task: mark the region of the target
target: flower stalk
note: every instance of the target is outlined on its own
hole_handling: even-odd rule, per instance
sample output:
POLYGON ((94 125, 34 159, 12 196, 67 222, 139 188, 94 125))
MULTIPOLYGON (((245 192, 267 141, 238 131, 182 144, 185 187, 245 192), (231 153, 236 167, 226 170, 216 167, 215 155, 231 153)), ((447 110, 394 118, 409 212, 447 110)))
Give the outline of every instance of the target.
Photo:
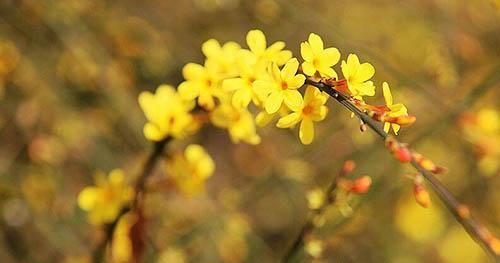
MULTIPOLYGON (((500 261, 500 251, 498 247, 498 239, 494 237, 488 229, 480 223, 477 220, 470 212, 466 205, 459 202, 454 196, 435 176, 432 170, 429 170, 424 167, 416 154, 412 154, 411 158, 409 163, 426 179, 430 186, 436 193, 447 209, 452 213, 455 218, 464 228, 473 239, 496 261, 500 261)), ((334 85, 328 85, 320 81, 316 81, 309 78, 305 80, 305 84, 314 86, 325 92, 346 108, 353 113, 366 125, 371 129, 385 141, 389 138, 389 135, 383 130, 382 126, 374 120, 367 114, 352 103, 349 96, 335 89, 334 85)), ((391 137, 391 139, 400 144, 395 138, 391 137)))

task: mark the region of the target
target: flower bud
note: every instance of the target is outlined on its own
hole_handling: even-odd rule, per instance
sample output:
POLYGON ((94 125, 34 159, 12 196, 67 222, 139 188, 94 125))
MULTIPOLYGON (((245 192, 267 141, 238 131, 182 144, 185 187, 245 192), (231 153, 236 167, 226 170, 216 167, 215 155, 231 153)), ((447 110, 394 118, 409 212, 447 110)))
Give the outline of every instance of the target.
POLYGON ((344 165, 342 171, 344 174, 348 174, 352 172, 355 168, 355 162, 351 160, 348 160, 344 162, 344 165))
POLYGON ((413 190, 415 198, 417 203, 423 207, 426 208, 430 205, 431 202, 429 193, 428 192, 422 185, 418 184, 414 184, 413 190))
POLYGON ((412 156, 410 150, 406 147, 404 146, 397 149, 397 150, 393 152, 394 157, 399 161, 403 163, 407 163, 411 161, 412 160, 412 156))
POLYGON ((368 192, 372 183, 372 181, 371 177, 367 176, 362 176, 362 177, 355 179, 352 183, 349 191, 353 193, 359 194, 363 194, 368 192))

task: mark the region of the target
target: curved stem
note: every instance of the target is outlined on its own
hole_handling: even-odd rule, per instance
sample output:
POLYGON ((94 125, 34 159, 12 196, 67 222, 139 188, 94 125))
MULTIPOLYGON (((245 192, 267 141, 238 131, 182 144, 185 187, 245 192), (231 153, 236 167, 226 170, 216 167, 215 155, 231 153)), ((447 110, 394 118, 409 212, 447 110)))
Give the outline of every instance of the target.
MULTIPOLYGON (((431 187, 437 194, 440 199, 454 216, 456 220, 460 223, 473 239, 490 255, 497 261, 500 261, 500 256, 497 251, 491 245, 492 236, 489 231, 474 218, 468 211, 467 207, 459 202, 447 188, 430 172, 425 169, 412 158, 411 164, 415 169, 419 171, 428 182, 431 187)), ((317 82, 310 79, 306 79, 306 84, 314 86, 325 92, 346 108, 355 114, 369 127, 383 139, 385 140, 388 136, 379 123, 375 121, 369 116, 349 101, 349 96, 321 82, 317 82)))
POLYGON ((107 245, 111 243, 112 241, 114 231, 120 219, 128 212, 139 207, 142 203, 146 179, 151 175, 155 166, 157 162, 160 158, 166 146, 172 139, 171 137, 167 137, 161 141, 155 143, 153 150, 150 154, 144 165, 142 170, 136 182, 134 187, 135 191, 135 197, 131 205, 123 208, 113 222, 110 223, 105 226, 105 235, 103 239, 96 247, 93 253, 92 262, 97 263, 104 262, 105 256, 105 252, 107 245))

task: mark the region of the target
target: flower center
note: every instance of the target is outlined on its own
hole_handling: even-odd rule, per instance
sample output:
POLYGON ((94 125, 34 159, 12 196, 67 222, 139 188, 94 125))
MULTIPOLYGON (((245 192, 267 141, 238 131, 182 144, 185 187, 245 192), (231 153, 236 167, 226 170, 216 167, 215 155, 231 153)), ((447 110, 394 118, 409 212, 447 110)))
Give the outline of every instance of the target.
POLYGON ((319 59, 318 58, 314 58, 312 62, 313 66, 316 68, 318 68, 320 63, 319 59))
POLYGON ((172 125, 175 123, 175 117, 174 116, 170 116, 168 120, 168 122, 171 126, 172 125))
POLYGON ((314 109, 311 105, 307 105, 303 108, 302 113, 305 115, 311 115, 314 109))
POLYGON ((288 89, 288 85, 287 82, 283 81, 281 83, 281 89, 284 90, 288 89))

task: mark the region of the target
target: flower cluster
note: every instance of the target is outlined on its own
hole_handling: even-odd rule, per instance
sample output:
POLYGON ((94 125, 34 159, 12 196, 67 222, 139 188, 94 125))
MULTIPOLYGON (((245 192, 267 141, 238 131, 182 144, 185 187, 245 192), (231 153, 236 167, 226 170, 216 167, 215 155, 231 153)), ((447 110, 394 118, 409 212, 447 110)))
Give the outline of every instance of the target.
MULTIPOLYGON (((220 43, 213 38, 202 44, 202 53, 206 56, 203 64, 189 63, 184 66, 182 72, 185 79, 177 88, 177 92, 168 86, 160 86, 155 95, 145 92, 140 95, 139 100, 148 120, 144 128, 145 137, 156 141, 168 136, 179 138, 193 132, 194 128, 190 127, 189 122, 197 122, 191 117, 190 112, 196 104, 209 115, 209 119, 214 126, 227 130, 233 143, 243 142, 254 144, 260 143, 261 139, 257 132, 256 126, 264 126, 275 120, 277 128, 292 128, 299 124, 299 139, 304 144, 310 144, 314 138, 314 123, 324 120, 328 112, 326 105, 328 95, 311 85, 305 85, 305 79, 333 83, 332 87, 347 94, 358 107, 377 120, 385 123, 384 129, 388 132, 391 127, 396 134, 402 126, 414 123, 415 117, 407 115, 407 108, 401 103, 394 104, 388 84, 384 82, 382 86, 386 105, 380 106, 373 106, 366 103, 363 98, 375 95, 375 85, 371 79, 375 73, 374 67, 369 63, 360 61, 357 55, 350 53, 340 66, 344 78, 340 80, 334 67, 342 59, 338 49, 334 47, 326 47, 321 37, 313 33, 300 45, 301 62, 285 49, 285 43, 281 41, 270 44, 261 30, 250 30, 246 37, 247 49, 234 42, 220 43), (255 109, 259 113, 254 116, 255 109)), ((190 125, 196 128, 200 125, 190 125)))
MULTIPOLYGON (((234 42, 221 43, 213 38, 202 44, 201 50, 205 58, 203 63, 187 63, 182 69, 183 81, 176 87, 165 85, 159 86, 154 93, 145 90, 139 95, 138 102, 145 115, 147 121, 143 129, 144 136, 151 141, 158 142, 168 139, 183 139, 197 132, 201 125, 208 122, 217 127, 227 131, 232 142, 237 143, 259 144, 261 140, 257 128, 273 123, 279 128, 288 129, 299 126, 298 137, 303 144, 311 144, 315 136, 315 123, 325 120, 328 113, 327 102, 329 96, 315 84, 323 83, 347 96, 354 105, 376 120, 384 123, 387 133, 391 127, 396 134, 402 126, 414 123, 415 118, 407 113, 407 109, 403 104, 394 103, 388 84, 384 82, 382 86, 386 105, 376 106, 366 103, 364 98, 374 96, 376 88, 372 78, 376 71, 370 63, 360 61, 357 55, 351 54, 341 61, 341 54, 337 48, 326 45, 319 35, 312 33, 300 46, 301 61, 285 48, 285 42, 279 41, 270 44, 261 30, 250 30, 246 36, 246 47, 234 42), (340 62, 340 70, 333 68, 340 62), (341 72, 344 78, 340 78, 336 72, 341 72)), ((178 191, 190 196, 202 191, 205 181, 214 173, 215 165, 212 159, 200 145, 188 145, 183 153, 175 154, 167 160, 169 178, 178 191)), ((108 183, 98 183, 97 187, 86 188, 81 193, 79 199, 80 206, 88 212, 92 223, 104 223, 113 221, 125 203, 131 200, 131 191, 123 182, 123 173, 113 171, 108 183), (123 192, 116 193, 118 185, 123 192)), ((350 182, 344 180, 343 186, 347 192, 363 193, 368 189, 371 181, 364 177, 350 182)))

